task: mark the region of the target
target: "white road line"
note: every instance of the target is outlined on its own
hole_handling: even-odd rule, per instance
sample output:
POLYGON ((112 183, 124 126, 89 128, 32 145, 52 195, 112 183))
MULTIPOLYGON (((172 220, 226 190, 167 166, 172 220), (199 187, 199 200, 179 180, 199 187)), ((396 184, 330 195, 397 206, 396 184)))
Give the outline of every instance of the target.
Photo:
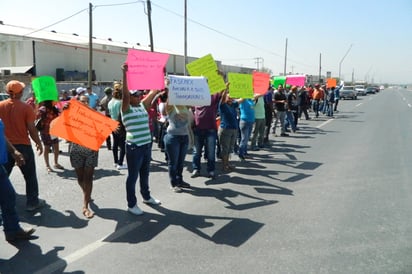
POLYGON ((34 274, 53 273, 64 268, 68 265, 86 256, 101 247, 122 236, 126 234, 142 224, 142 222, 136 222, 128 225, 120 229, 115 232, 100 239, 80 249, 57 261, 46 266, 38 271, 34 272, 34 274))
POLYGON ((360 103, 355 106, 356 107, 358 107, 362 105, 364 103, 360 103))
POLYGON ((409 102, 408 105, 408 107, 411 108, 412 106, 409 102))
POLYGON ((316 128, 320 128, 324 126, 334 120, 335 119, 330 119, 317 126, 316 127, 316 128))

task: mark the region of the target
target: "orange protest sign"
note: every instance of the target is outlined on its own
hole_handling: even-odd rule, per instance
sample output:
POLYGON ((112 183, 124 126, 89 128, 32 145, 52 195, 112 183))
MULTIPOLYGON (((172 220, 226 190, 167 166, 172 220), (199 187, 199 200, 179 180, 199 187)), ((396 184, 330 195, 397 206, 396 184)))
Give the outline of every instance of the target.
POLYGON ((269 88, 270 80, 270 76, 268 73, 258 72, 254 71, 252 75, 253 77, 253 89, 255 94, 262 94, 262 95, 266 94, 269 88))
POLYGON ((334 78, 328 78, 327 81, 327 86, 328 88, 335 87, 336 87, 336 79, 334 78))
POLYGON ((74 143, 78 144, 96 151, 98 151, 102 144, 118 125, 118 122, 90 108, 74 99, 71 99, 69 108, 63 111, 59 117, 53 120, 50 126, 50 134, 63 138, 74 143))

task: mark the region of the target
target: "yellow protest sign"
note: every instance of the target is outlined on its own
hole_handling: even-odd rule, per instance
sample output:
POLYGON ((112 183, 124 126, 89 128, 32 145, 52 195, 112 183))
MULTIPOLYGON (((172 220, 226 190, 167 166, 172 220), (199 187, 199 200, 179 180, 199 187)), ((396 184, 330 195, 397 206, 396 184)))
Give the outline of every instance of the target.
POLYGON ((218 68, 211 54, 209 54, 192 62, 186 65, 188 71, 191 76, 204 76, 207 80, 211 95, 212 94, 219 92, 227 88, 221 75, 218 74, 218 68))
POLYGON ((232 73, 228 73, 228 82, 230 83, 229 87, 229 91, 230 97, 235 98, 253 98, 254 95, 253 90, 253 79, 252 75, 248 74, 232 73))

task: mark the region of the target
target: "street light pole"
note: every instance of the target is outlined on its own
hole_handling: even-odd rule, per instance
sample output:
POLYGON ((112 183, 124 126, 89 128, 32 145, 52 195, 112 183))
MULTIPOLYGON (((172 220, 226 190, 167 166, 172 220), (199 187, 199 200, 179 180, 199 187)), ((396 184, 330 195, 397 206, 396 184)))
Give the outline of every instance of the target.
POLYGON ((148 16, 149 31, 150 39, 150 44, 151 52, 153 52, 154 51, 153 38, 152 26, 151 17, 151 13, 152 9, 151 8, 151 4, 150 0, 147 0, 148 16))
POLYGON ((186 66, 188 62, 187 51, 187 0, 185 0, 184 3, 184 74, 186 77, 187 73, 186 66))
POLYGON ((91 88, 92 87, 93 75, 93 39, 92 41, 93 35, 93 27, 92 22, 93 24, 92 13, 93 7, 92 3, 89 3, 89 56, 88 75, 88 84, 87 86, 91 88))
POLYGON ((339 82, 341 79, 341 65, 347 55, 351 49, 353 44, 351 44, 349 48, 341 60, 339 64, 339 82))

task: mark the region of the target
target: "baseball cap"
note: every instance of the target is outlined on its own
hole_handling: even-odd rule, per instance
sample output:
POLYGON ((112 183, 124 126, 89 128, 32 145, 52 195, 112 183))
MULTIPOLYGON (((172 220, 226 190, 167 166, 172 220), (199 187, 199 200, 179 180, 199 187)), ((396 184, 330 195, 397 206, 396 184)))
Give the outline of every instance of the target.
POLYGON ((113 91, 112 88, 108 87, 107 87, 104 89, 104 93, 107 94, 113 93, 111 92, 113 91))
POLYGON ((76 93, 79 94, 83 93, 81 92, 86 92, 87 90, 87 89, 83 87, 79 87, 76 89, 76 93))
POLYGON ((10 94, 16 94, 20 93, 24 90, 25 86, 26 85, 22 82, 16 80, 12 80, 8 82, 6 86, 6 92, 10 94))
POLYGON ((132 95, 136 96, 140 96, 144 94, 143 90, 131 90, 128 92, 132 95))

